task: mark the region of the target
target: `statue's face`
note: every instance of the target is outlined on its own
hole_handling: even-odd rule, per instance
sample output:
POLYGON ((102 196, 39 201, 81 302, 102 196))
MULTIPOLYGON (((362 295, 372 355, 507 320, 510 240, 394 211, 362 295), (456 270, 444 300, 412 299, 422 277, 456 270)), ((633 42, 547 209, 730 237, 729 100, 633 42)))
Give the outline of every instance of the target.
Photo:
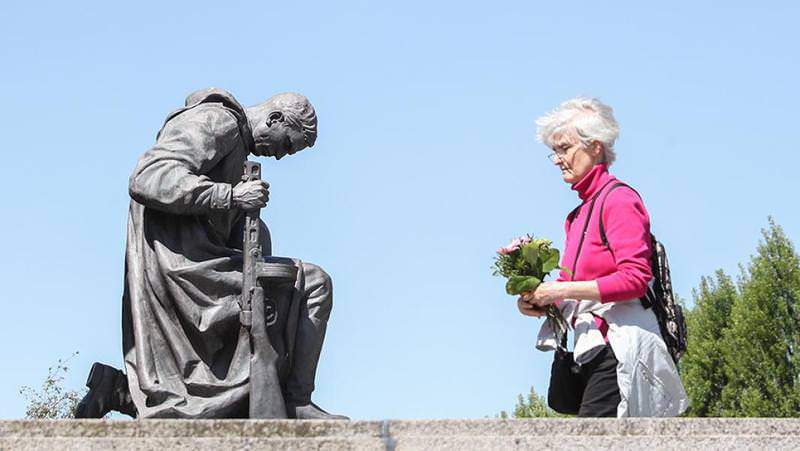
POLYGON ((285 120, 283 113, 279 111, 273 111, 269 113, 267 118, 258 123, 253 131, 255 146, 255 154, 259 156, 273 157, 278 160, 287 154, 291 155, 306 148, 307 144, 302 131, 288 124, 285 120))

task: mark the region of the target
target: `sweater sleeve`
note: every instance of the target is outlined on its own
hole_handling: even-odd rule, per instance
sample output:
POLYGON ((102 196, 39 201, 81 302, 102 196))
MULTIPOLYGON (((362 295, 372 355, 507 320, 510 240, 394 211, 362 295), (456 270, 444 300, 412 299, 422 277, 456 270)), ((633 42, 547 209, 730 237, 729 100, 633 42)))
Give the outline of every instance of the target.
POLYGON ((596 279, 602 303, 638 298, 644 295, 652 275, 650 264, 651 251, 650 247, 650 223, 648 214, 639 196, 631 189, 620 187, 610 192, 605 201, 602 218, 608 243, 615 261, 617 270, 610 274, 596 279))

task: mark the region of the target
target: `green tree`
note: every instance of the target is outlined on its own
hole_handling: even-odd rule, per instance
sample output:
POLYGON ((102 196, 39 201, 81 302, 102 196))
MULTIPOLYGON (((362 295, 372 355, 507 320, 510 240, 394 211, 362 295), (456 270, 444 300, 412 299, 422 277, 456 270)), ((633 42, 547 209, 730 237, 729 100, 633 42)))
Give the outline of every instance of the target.
MULTIPOLYGON (((566 417, 554 411, 548 407, 546 399, 536 393, 532 386, 529 393, 525 398, 522 394, 518 395, 518 400, 513 412, 512 418, 533 418, 556 417, 566 417)), ((502 411, 499 416, 504 419, 509 417, 508 412, 502 411)))
POLYGON ((694 308, 686 313, 688 348, 679 365, 685 387, 690 401, 690 405, 687 416, 722 416, 721 394, 728 381, 724 367, 724 351, 721 340, 730 322, 731 309, 738 296, 734 282, 721 270, 717 270, 714 278, 708 277, 702 278, 698 289, 693 290, 694 308))
POLYGON ((731 309, 730 325, 723 334, 722 349, 724 356, 724 370, 727 383, 721 393, 722 415, 727 416, 768 416, 783 417, 800 415, 800 393, 798 381, 798 371, 800 367, 797 352, 800 341, 800 318, 797 313, 797 301, 800 296, 800 262, 792 244, 778 225, 769 217, 769 228, 762 230, 762 240, 746 268, 742 269, 740 284, 741 296, 737 297, 731 309))
POLYGON ((78 351, 65 360, 59 359, 56 364, 48 369, 48 374, 39 390, 24 385, 19 391, 28 401, 25 416, 29 419, 55 419, 74 418, 76 408, 84 393, 66 389, 62 386, 64 379, 64 375, 69 369, 68 364, 71 359, 78 355, 78 351))

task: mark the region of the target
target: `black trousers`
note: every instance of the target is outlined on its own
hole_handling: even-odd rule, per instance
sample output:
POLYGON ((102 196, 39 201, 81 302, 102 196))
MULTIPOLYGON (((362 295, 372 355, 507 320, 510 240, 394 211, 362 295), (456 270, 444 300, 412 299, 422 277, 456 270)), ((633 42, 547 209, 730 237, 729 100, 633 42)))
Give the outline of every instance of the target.
POLYGON ((601 352, 586 364, 580 366, 580 374, 583 385, 583 395, 577 417, 616 417, 618 405, 621 401, 616 370, 618 362, 611 347, 607 344, 601 352))

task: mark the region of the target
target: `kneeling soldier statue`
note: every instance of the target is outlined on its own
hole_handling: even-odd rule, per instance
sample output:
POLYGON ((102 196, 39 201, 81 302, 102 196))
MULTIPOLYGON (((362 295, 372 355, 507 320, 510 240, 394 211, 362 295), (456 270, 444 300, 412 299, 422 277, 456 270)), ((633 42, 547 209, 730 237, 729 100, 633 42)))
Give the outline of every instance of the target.
POLYGON ((258 105, 246 109, 224 90, 209 89, 196 92, 187 97, 185 106, 169 115, 157 136, 156 145, 142 155, 129 181, 130 197, 123 302, 123 347, 126 373, 98 362, 93 365, 86 385, 91 389, 78 406, 77 418, 101 418, 112 409, 138 418, 264 418, 343 419, 347 417, 329 414, 311 402, 317 365, 332 305, 332 279, 318 266, 294 259, 272 257, 269 231, 259 217, 259 209, 268 204, 268 184, 260 179, 260 165, 246 160, 249 154, 280 159, 314 145, 317 134, 317 117, 306 97, 292 93, 279 94, 258 105))

